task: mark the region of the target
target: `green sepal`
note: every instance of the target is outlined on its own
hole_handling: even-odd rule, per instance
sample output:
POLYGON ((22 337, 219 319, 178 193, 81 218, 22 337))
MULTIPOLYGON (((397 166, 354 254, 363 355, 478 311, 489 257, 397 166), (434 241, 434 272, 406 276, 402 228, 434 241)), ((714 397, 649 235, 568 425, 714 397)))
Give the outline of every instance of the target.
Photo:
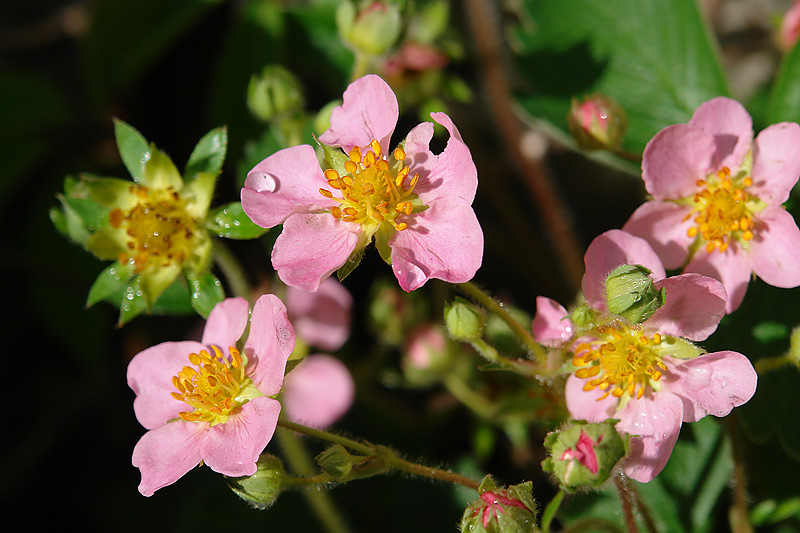
POLYGON ((96 279, 89 291, 86 304, 87 308, 102 300, 106 300, 118 294, 125 289, 129 281, 135 274, 135 265, 131 263, 127 263, 123 264, 118 261, 106 267, 96 279))
POLYGON ((150 311, 153 305, 167 288, 174 283, 182 270, 180 266, 173 264, 167 266, 163 266, 154 271, 150 268, 147 273, 140 276, 141 280, 141 287, 145 294, 145 298, 148 305, 148 311, 150 311))
POLYGON ((143 175, 145 165, 150 158, 150 145, 141 133, 131 126, 120 119, 114 118, 114 124, 116 141, 120 156, 124 164, 133 178, 138 182, 143 175))
POLYGON ((221 126, 210 131, 198 142, 188 160, 184 173, 184 179, 187 183, 194 178, 197 173, 204 172, 214 174, 221 172, 225 160, 228 142, 227 127, 221 126))
POLYGON ((105 260, 118 260, 120 253, 123 249, 124 243, 114 237, 119 233, 109 230, 112 228, 106 228, 106 230, 93 233, 89 235, 84 245, 87 250, 98 258, 105 260))
POLYGON ((323 153, 323 167, 326 169, 333 169, 341 176, 349 174, 345 168, 345 162, 349 160, 349 157, 339 148, 320 143, 319 144, 323 153))
POLYGON ((149 312, 152 314, 165 315, 190 315, 196 313, 191 304, 191 295, 184 276, 179 276, 176 280, 163 291, 156 302, 152 304, 149 312))
POLYGON ((389 240, 396 230, 388 223, 381 223, 374 236, 375 240, 375 244, 381 257, 387 264, 391 265, 392 263, 391 257, 392 251, 388 243, 389 240))
POLYGON ((206 220, 206 228, 217 236, 230 239, 243 240, 254 239, 259 237, 269 231, 269 228, 263 228, 253 223, 243 210, 240 202, 233 202, 220 207, 210 213, 206 220))
POLYGON ((221 283, 218 278, 208 271, 198 276, 191 273, 186 273, 186 280, 189 286, 192 308, 200 315, 204 318, 208 318, 211 311, 216 305, 224 299, 225 295, 221 283))
POLYGON ((340 282, 342 281, 358 266, 362 259, 364 254, 365 248, 364 246, 359 246, 352 253, 344 265, 337 270, 337 276, 340 282))
POLYGON ((102 205, 91 199, 83 198, 78 198, 64 197, 62 201, 69 206, 70 210, 77 215, 87 230, 91 232, 103 227, 107 221, 108 209, 102 205))
POLYGON ((195 173, 194 177, 183 189, 182 196, 188 200, 186 210, 189 215, 199 220, 205 219, 214 193, 218 173, 200 172, 195 173))
POLYGON ((147 300, 142 285, 141 276, 135 276, 124 288, 120 305, 120 313, 118 322, 118 326, 123 326, 138 315, 147 312, 148 308, 147 300))
POLYGON ((56 196, 62 205, 62 210, 55 207, 50 209, 50 218, 56 229, 74 242, 81 245, 85 245, 90 236, 90 232, 83 219, 78 212, 70 206, 65 197, 60 194, 56 196))
POLYGON ((138 201, 136 195, 131 193, 131 188, 133 185, 131 181, 110 177, 109 178, 86 175, 82 175, 81 180, 86 189, 87 196, 97 203, 109 209, 118 208, 125 211, 133 207, 138 201))

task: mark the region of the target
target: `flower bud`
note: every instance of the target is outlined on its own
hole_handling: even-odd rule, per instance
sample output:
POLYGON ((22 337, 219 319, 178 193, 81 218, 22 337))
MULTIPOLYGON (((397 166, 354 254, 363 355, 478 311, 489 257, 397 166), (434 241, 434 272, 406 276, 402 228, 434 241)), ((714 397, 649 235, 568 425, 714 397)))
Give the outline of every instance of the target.
POLYGON ((441 326, 430 324, 421 324, 413 329, 409 334, 406 340, 404 355, 401 363, 404 375, 411 384, 422 386, 429 385, 438 381, 450 366, 450 353, 446 336, 441 326))
POLYGON ((479 487, 480 496, 465 509, 459 526, 462 533, 501 533, 529 533, 536 530, 535 526, 536 516, 536 503, 531 494, 532 488, 532 482, 528 482, 506 488, 498 488, 487 475, 479 487))
POLYGON ((544 444, 550 456, 542 464, 543 470, 552 473, 558 484, 569 492, 581 487, 597 487, 607 480, 613 467, 626 454, 626 445, 614 427, 615 420, 608 420, 602 423, 589 424, 584 422, 577 422, 561 430, 550 433, 545 439, 544 444))
POLYGON ((571 322, 576 326, 583 328, 587 327, 595 321, 595 314, 589 306, 584 304, 577 307, 573 310, 570 316, 571 322))
POLYGON ((230 486, 233 492, 256 508, 263 510, 269 508, 277 499, 281 491, 282 482, 284 475, 284 468, 280 459, 272 455, 262 454, 257 462, 257 470, 254 475, 230 479, 230 486))
POLYGON ((336 13, 336 22, 339 33, 343 40, 355 51, 374 56, 382 55, 389 51, 395 44, 402 29, 402 19, 399 7, 394 3, 379 1, 367 1, 360 4, 359 9, 351 0, 345 0, 339 3, 336 13))
POLYGON ((445 323, 449 334, 454 340, 468 342, 479 340, 482 336, 485 320, 484 315, 470 303, 460 298, 456 298, 454 302, 446 304, 444 312, 445 323))
POLYGON ((621 144, 627 129, 627 117, 623 108, 614 100, 604 95, 595 94, 584 98, 581 102, 573 97, 570 112, 567 119, 569 131, 575 139, 580 147, 587 150, 606 149, 617 149, 621 144))
POLYGON ((281 115, 293 113, 302 107, 303 96, 300 84, 296 78, 286 69, 278 65, 268 65, 262 70, 261 74, 252 76, 248 87, 247 104, 253 114, 261 120, 266 122, 272 120, 281 115))
POLYGON ((394 346, 402 346, 411 328, 417 323, 429 315, 428 302, 419 291, 408 293, 400 289, 395 281, 382 280, 375 283, 371 289, 369 309, 369 324, 372 331, 381 341, 394 346))
POLYGON ((655 288, 652 280, 649 276, 650 270, 640 265, 621 265, 612 271, 606 279, 606 295, 609 312, 622 316, 635 324, 644 322, 654 314, 665 303, 666 291, 663 287, 659 290, 655 288))
POLYGON ((323 452, 316 456, 316 460, 323 471, 335 479, 340 480, 346 478, 351 472, 353 465, 353 458, 347 450, 340 444, 333 444, 323 452))

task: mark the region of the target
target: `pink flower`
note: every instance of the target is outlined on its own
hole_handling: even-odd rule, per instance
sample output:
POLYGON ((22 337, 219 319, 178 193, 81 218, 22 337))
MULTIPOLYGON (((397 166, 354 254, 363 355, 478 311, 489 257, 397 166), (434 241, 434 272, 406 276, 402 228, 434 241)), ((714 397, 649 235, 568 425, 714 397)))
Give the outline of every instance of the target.
POLYGON ((602 441, 602 435, 595 441, 582 429, 579 438, 574 449, 568 449, 562 453, 560 460, 573 459, 588 469, 591 473, 597 475, 599 468, 597 458, 594 447, 602 441))
POLYGON ((327 145, 342 148, 346 157, 323 172, 313 147, 306 145, 284 149, 267 158, 251 170, 242 189, 242 204, 245 211, 256 224, 267 228, 283 223, 283 230, 273 246, 272 263, 282 281, 291 286, 310 291, 316 291, 324 279, 353 259, 374 239, 381 256, 390 263, 402 288, 407 291, 416 290, 432 277, 455 283, 471 280, 481 263, 483 251, 483 233, 471 206, 477 187, 477 172, 469 150, 449 117, 443 113, 431 113, 432 118, 448 130, 450 136, 445 150, 436 156, 428 149, 434 130, 434 123, 423 122, 411 130, 401 148, 389 151, 389 143, 398 118, 397 101, 389 86, 378 76, 368 75, 353 82, 344 93, 344 104, 332 111, 330 128, 318 138, 327 145))
POLYGON ((579 329, 567 317, 566 309, 547 299, 538 299, 536 304, 546 303, 536 315, 534 333, 539 341, 556 345, 559 341, 574 354, 572 362, 579 369, 567 378, 565 395, 568 410, 573 418, 595 423, 611 418, 620 419, 615 428, 632 436, 630 450, 624 468, 629 477, 642 482, 650 481, 664 468, 677 439, 682 422, 694 422, 709 414, 720 417, 748 401, 755 392, 757 376, 748 359, 738 352, 726 351, 700 355, 701 351, 689 341, 702 341, 713 332, 724 314, 726 295, 719 281, 692 273, 664 279, 664 270, 655 254, 645 241, 619 230, 612 230, 597 237, 589 247, 585 256, 586 271, 581 285, 588 306, 596 316, 596 322, 582 329, 576 338, 570 332, 568 344, 564 344, 566 333, 579 329), (621 264, 639 264, 649 269, 656 288, 666 288, 666 303, 642 324, 632 324, 608 315, 603 289, 606 275, 621 264))
POLYGON ((318 291, 311 292, 291 287, 287 287, 285 300, 289 318, 299 338, 306 343, 326 351, 336 352, 346 341, 350 334, 351 314, 353 299, 348 290, 341 284, 333 278, 329 278, 321 283, 318 291))
POLYGON ((800 34, 800 1, 796 0, 792 6, 788 9, 781 22, 778 35, 778 43, 781 49, 787 51, 793 48, 800 34))
POLYGON ((148 431, 134 447, 132 463, 141 470, 142 479, 138 491, 149 497, 157 490, 171 484, 202 462, 215 471, 228 476, 246 476, 256 473, 256 461, 274 433, 280 411, 280 403, 270 397, 280 393, 286 361, 294 348, 295 335, 282 303, 274 295, 264 295, 255 303, 250 321, 250 332, 241 353, 235 346, 248 325, 248 302, 242 298, 225 299, 213 309, 206 324, 201 341, 165 342, 138 353, 129 364, 127 375, 128 383, 135 393, 134 408, 137 419, 148 431))
POLYGON ((314 354, 308 356, 286 375, 282 400, 288 417, 291 421, 319 428, 328 427, 342 417, 349 409, 354 399, 354 381, 347 367, 339 360, 331 356, 323 354, 314 354))
POLYGON ((697 109, 689 123, 669 126, 654 136, 645 148, 642 167, 645 186, 652 199, 638 208, 622 229, 648 240, 668 269, 684 267, 684 272, 695 272, 721 280, 729 296, 726 312, 731 313, 742 302, 752 272, 770 285, 785 288, 800 286, 800 232, 792 216, 781 206, 787 199, 800 174, 800 125, 786 122, 767 127, 753 142, 752 121, 746 110, 736 101, 721 96, 704 103, 697 109))

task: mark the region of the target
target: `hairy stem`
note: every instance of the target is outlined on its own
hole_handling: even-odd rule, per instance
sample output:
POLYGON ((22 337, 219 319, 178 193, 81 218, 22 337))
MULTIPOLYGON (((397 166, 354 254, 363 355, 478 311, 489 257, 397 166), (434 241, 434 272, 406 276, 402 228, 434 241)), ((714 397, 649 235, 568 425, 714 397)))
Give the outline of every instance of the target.
POLYGON ((281 419, 277 424, 282 427, 311 437, 336 443, 367 456, 373 456, 382 461, 385 466, 391 469, 403 471, 412 474, 460 485, 477 491, 480 483, 477 481, 459 474, 437 468, 430 467, 402 459, 392 450, 383 446, 370 445, 344 437, 322 430, 312 428, 281 419))
POLYGON ((540 365, 544 365, 546 361, 547 355, 546 351, 533 337, 526 326, 519 323, 503 306, 503 305, 495 300, 484 291, 471 282, 456 284, 462 290, 469 295, 479 303, 504 321, 523 344, 528 352, 535 357, 540 365))

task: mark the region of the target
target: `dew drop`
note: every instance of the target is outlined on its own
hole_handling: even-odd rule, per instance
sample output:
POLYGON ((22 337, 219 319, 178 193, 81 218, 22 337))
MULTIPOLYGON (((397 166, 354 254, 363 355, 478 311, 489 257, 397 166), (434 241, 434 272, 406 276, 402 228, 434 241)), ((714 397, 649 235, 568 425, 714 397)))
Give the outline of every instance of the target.
POLYGON ((277 181, 275 177, 265 172, 251 172, 248 177, 251 178, 251 184, 253 188, 260 192, 274 192, 277 187, 277 181))

